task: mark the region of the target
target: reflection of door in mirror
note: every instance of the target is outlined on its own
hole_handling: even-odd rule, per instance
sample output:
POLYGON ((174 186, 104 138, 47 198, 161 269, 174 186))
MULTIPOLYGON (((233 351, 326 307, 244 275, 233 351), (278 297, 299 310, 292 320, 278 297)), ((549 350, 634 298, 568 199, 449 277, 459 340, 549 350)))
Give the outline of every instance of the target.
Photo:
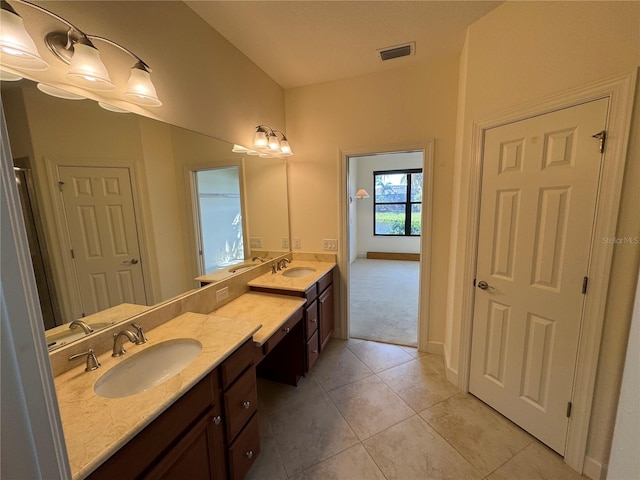
POLYGON ((62 318, 55 291, 55 287, 52 281, 51 267, 44 235, 39 221, 40 217, 31 170, 28 157, 23 157, 14 160, 14 171, 22 209, 30 252, 45 329, 52 328, 63 323, 62 318))
POLYGON ((194 215, 196 222, 200 274, 206 274, 211 272, 242 261, 245 256, 244 247, 239 172, 237 165, 228 167, 193 171, 194 201, 194 215))
POLYGON ((71 250, 70 260, 73 264, 77 289, 82 309, 81 317, 124 303, 146 304, 143 274, 140 260, 139 238, 134 210, 129 168, 119 167, 58 166, 60 192, 63 200, 63 213, 68 233, 71 250))

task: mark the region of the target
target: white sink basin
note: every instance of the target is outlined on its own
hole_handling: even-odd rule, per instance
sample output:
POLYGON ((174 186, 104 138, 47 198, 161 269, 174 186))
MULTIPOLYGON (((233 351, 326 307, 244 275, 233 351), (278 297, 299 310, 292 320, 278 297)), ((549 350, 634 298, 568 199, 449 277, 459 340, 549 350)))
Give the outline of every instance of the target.
POLYGON ((142 392, 167 380, 177 374, 190 364, 198 355, 202 349, 201 343, 196 340, 183 338, 166 341, 149 347, 141 352, 134 354, 109 370, 97 380, 94 386, 95 393, 105 398, 118 398, 125 397, 142 392))
POLYGON ((315 268, 307 267, 294 267, 292 268, 285 269, 282 275, 286 277, 297 278, 306 276, 312 274, 317 270, 315 268))

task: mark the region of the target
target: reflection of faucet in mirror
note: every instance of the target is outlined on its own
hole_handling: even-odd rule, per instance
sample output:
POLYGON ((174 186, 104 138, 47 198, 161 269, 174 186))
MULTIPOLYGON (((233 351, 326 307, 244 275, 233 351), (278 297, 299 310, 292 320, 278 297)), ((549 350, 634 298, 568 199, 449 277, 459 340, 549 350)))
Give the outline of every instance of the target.
MULTIPOLYGON (((34 268, 46 331, 61 328, 66 334, 75 333, 71 340, 53 339, 56 348, 75 340, 83 329, 69 330, 65 324, 71 320, 80 318, 94 330, 98 331, 97 323, 84 318, 123 303, 140 307, 153 305, 191 290, 197 283, 191 280, 201 274, 196 269, 195 228, 181 228, 181 222, 194 216, 189 199, 191 186, 185 184, 185 177, 172 173, 184 169, 189 171, 239 165, 244 173, 240 176, 242 208, 244 259, 260 256, 263 260, 279 252, 289 252, 289 237, 286 163, 281 159, 260 159, 231 154, 232 144, 147 118, 133 115, 119 116, 101 109, 93 102, 71 102, 41 94, 33 82, 24 80, 17 82, 2 82, 1 94, 14 164, 20 168, 18 188, 32 212, 25 214, 25 225, 37 242, 32 253, 41 250, 41 262, 34 268), (117 303, 96 304, 92 299, 85 300, 80 292, 90 283, 76 275, 84 255, 81 235, 69 237, 65 225, 72 221, 63 204, 49 201, 56 195, 68 195, 79 168, 87 172, 111 166, 104 158, 128 158, 121 168, 126 184, 134 187, 132 215, 136 231, 132 236, 143 249, 127 258, 142 258, 136 265, 127 265, 131 270, 131 278, 142 276, 142 283, 131 288, 136 298, 106 295, 101 298, 115 298, 117 303), (172 145, 160 159, 144 154, 159 145, 172 145), (57 158, 82 158, 83 163, 70 167, 57 158), (161 221, 164 233, 160 242, 154 235, 158 234, 152 226, 161 221), (75 131, 75 142, 61 142, 69 130, 75 131), (137 241, 135 233, 150 240, 146 243, 137 241), (98 144, 101 154, 98 158, 87 153, 96 151, 98 144), (58 118, 67 118, 63 125, 58 118), (71 251, 72 255, 58 254, 71 251)), ((126 308, 119 317, 110 315, 109 322, 121 322, 141 311, 126 308)), ((233 274, 229 265, 220 270, 218 281, 233 274)), ((226 202, 227 198, 205 198, 209 202, 226 202)))
POLYGON ((258 260, 261 262, 259 263, 264 263, 266 260, 258 256, 253 256, 251 260, 253 261, 258 260))
POLYGON ((278 263, 278 270, 281 270, 286 268, 288 263, 292 263, 290 262, 292 261, 287 258, 282 258, 278 263))
POLYGON ((82 320, 75 320, 69 323, 69 329, 82 328, 85 334, 89 334, 94 332, 94 329, 92 328, 82 320))

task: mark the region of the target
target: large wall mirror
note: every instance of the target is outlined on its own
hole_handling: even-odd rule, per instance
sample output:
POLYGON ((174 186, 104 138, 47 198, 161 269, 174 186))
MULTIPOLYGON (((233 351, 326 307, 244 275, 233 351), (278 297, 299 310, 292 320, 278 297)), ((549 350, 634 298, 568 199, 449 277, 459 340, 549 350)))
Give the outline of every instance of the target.
POLYGON ((91 329, 103 328, 199 286, 196 278, 206 273, 216 282, 258 263, 253 257, 269 258, 289 251, 289 232, 286 163, 284 159, 243 156, 232 152, 232 144, 138 115, 109 112, 90 100, 73 101, 51 97, 40 92, 32 81, 22 80, 18 82, 2 82, 2 100, 11 146, 50 350, 84 336, 91 329))

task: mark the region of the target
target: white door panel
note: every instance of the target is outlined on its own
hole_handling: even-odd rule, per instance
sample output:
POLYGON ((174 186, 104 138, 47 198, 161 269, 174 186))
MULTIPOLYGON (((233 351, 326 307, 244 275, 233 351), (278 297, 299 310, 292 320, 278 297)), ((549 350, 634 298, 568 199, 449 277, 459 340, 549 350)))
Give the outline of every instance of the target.
POLYGON ((571 396, 583 302, 582 286, 588 265, 601 159, 598 141, 591 137, 605 128, 608 101, 604 99, 488 130, 485 135, 477 267, 477 282, 485 281, 490 287, 477 290, 475 296, 470 391, 560 453, 564 453, 568 420, 566 413, 571 396))
POLYGON ((137 230, 129 170, 125 168, 107 167, 76 167, 62 166, 57 169, 62 185, 62 195, 71 245, 74 253, 74 263, 83 310, 86 315, 123 303, 146 304, 137 230))

